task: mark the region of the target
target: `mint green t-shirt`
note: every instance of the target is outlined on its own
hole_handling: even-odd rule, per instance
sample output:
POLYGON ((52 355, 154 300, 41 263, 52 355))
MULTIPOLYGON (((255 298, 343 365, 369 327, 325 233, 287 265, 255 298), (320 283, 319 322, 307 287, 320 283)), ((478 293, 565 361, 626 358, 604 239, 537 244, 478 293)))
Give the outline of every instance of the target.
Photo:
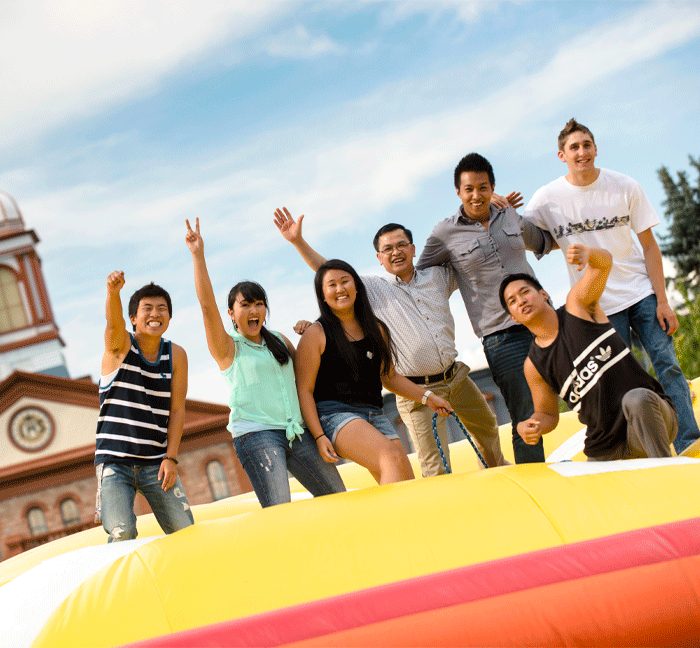
MULTIPOLYGON (((304 423, 299 406, 292 360, 282 365, 276 360, 264 341, 260 345, 252 342, 233 329, 229 333, 236 344, 236 354, 231 366, 221 372, 230 389, 229 404, 231 411, 227 428, 234 438, 253 431, 267 429, 278 429, 285 430, 287 439, 291 442, 304 433, 304 423)), ((282 342, 281 335, 273 332, 282 342)))

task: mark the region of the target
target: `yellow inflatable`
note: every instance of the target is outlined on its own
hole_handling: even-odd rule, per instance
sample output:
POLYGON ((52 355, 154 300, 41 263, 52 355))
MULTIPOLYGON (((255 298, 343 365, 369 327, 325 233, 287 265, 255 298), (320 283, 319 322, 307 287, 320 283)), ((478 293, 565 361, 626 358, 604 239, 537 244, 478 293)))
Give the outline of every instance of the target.
MULTIPOLYGON (((700 635, 700 443, 678 458, 597 463, 583 463, 576 436, 581 426, 573 415, 565 415, 559 428, 546 437, 548 456, 576 460, 478 470, 477 460, 465 441, 451 446, 455 474, 377 487, 363 469, 349 464, 341 469, 350 492, 314 499, 305 498, 297 484, 292 485, 297 502, 262 510, 250 494, 194 508, 196 525, 164 537, 151 515, 138 518, 140 539, 107 545, 101 528, 52 542, 0 564, 0 614, 3 630, 1 646, 116 646, 134 642, 138 646, 341 645, 683 645, 700 635)), ((503 426, 503 448, 510 448, 510 426, 503 426)))

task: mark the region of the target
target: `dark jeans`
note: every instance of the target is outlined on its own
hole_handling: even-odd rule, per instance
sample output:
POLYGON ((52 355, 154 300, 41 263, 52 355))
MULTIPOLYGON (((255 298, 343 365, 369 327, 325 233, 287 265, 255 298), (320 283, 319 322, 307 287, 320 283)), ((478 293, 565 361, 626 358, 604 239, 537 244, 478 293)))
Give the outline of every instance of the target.
POLYGON ((531 416, 534 411, 530 390, 523 372, 523 368, 533 337, 526 327, 517 325, 486 336, 483 340, 484 352, 494 380, 502 394, 511 418, 513 448, 516 463, 525 463, 544 462, 545 458, 542 438, 536 445, 527 445, 517 432, 517 424, 531 416))

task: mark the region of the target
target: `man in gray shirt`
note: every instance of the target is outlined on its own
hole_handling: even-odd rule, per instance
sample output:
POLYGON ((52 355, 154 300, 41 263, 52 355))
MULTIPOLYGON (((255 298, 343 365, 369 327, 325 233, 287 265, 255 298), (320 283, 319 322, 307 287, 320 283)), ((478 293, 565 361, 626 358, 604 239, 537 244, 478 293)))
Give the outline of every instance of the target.
MULTIPOLYGON (((473 436, 488 465, 493 466, 506 464, 501 451, 496 419, 478 388, 468 376, 469 367, 458 361, 454 338, 454 322, 449 307, 449 296, 458 288, 452 271, 444 266, 418 270, 412 265, 415 252, 411 232, 399 224, 384 225, 375 235, 374 244, 380 262, 390 276, 362 276, 374 312, 388 327, 396 348, 396 371, 449 401, 460 419, 473 436)), ((432 411, 425 405, 397 396, 397 407, 416 448, 423 478, 445 472, 432 431, 432 411)), ((275 211, 275 223, 284 237, 291 242, 310 267, 315 270, 325 261, 302 237, 301 226, 303 215, 295 222, 287 208, 275 211)), ((449 450, 445 424, 441 420, 438 426, 440 441, 449 466, 449 450)))
POLYGON ((498 294, 500 283, 507 275, 519 273, 535 274, 526 259, 526 249, 534 251, 538 258, 551 250, 553 237, 520 217, 511 205, 502 210, 490 203, 496 183, 491 164, 479 154, 471 153, 462 159, 455 169, 454 180, 457 193, 462 203, 457 213, 436 225, 431 234, 416 265, 420 269, 446 264, 454 270, 459 288, 475 333, 482 341, 486 358, 495 382, 502 394, 511 417, 513 446, 516 463, 544 462, 544 451, 541 439, 537 445, 527 445, 517 432, 517 423, 531 417, 533 410, 531 394, 523 372, 523 367, 533 336, 524 326, 515 323, 502 309, 498 294))

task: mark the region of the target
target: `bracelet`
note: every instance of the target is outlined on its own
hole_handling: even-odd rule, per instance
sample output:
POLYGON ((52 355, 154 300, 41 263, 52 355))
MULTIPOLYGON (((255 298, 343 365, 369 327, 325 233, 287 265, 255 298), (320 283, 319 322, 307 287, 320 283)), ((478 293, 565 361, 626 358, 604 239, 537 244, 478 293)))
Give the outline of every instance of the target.
POLYGON ((426 390, 423 395, 422 400, 421 398, 421 402, 424 406, 426 403, 428 398, 433 392, 429 390, 426 390))
POLYGON ((325 437, 327 435, 323 434, 318 437, 315 437, 314 440, 317 441, 325 437))
POLYGON ((167 460, 171 460, 176 465, 180 464, 179 463, 177 459, 173 457, 169 456, 165 456, 162 461, 167 460))

